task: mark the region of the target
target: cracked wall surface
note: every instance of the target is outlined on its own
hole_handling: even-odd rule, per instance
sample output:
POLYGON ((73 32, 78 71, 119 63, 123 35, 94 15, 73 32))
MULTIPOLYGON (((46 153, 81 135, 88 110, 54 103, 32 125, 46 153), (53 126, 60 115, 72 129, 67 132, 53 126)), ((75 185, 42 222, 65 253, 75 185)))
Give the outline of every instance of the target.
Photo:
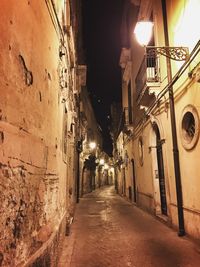
MULTIPOLYGON (((1 19, 0 28, 1 35, 0 44, 0 164, 0 266, 38 266, 37 262, 47 262, 46 266, 56 266, 56 259, 55 255, 61 230, 65 228, 64 224, 72 209, 74 193, 70 194, 71 187, 74 187, 74 151, 71 147, 70 153, 72 161, 69 171, 68 157, 63 156, 63 139, 68 137, 63 135, 63 126, 64 116, 70 116, 74 110, 74 99, 70 98, 71 112, 70 114, 67 101, 63 101, 63 91, 67 88, 60 88, 59 71, 60 64, 65 65, 68 74, 71 70, 70 63, 66 57, 65 61, 59 57, 60 39, 51 19, 46 3, 52 1, 21 1, 17 3, 13 0, 9 1, 1 0, 0 15, 1 19), (67 108, 67 114, 63 111, 67 108)), ((70 83, 75 87, 73 80, 75 76, 74 72, 70 74, 70 83)), ((75 141, 75 133, 71 132, 70 138, 75 141)), ((69 117, 67 121, 73 121, 69 117)), ((71 146, 68 146, 68 153, 71 146)))

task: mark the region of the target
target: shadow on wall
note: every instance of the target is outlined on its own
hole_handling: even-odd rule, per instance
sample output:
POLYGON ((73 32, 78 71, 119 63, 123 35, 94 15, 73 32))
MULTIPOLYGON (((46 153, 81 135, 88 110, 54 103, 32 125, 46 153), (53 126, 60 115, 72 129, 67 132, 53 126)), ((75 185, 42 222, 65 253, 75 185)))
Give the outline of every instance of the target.
POLYGON ((37 259, 30 267, 51 267, 51 262, 50 255, 47 254, 37 259))

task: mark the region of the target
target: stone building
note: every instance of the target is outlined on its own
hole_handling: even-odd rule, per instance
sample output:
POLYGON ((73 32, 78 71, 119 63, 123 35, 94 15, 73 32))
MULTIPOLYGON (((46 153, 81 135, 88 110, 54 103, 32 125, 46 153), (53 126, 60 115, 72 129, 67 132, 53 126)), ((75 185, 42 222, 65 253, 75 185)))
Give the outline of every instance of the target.
POLYGON ((0 266, 56 266, 59 240, 61 236, 65 234, 65 229, 73 214, 76 192, 76 174, 77 154, 76 149, 78 108, 77 107, 77 97, 78 93, 77 76, 78 57, 76 50, 79 45, 79 23, 78 18, 80 2, 67 0, 23 1, 18 2, 2 0, 0 4, 0 30, 1 34, 0 43, 0 144, 0 200, 1 204, 0 211, 0 266))
POLYGON ((85 86, 83 86, 80 93, 80 133, 79 131, 81 145, 82 147, 80 152, 79 161, 80 166, 79 169, 80 191, 80 195, 90 192, 99 186, 101 178, 97 172, 98 160, 102 152, 102 131, 96 120, 93 109, 87 89, 85 86))
MULTIPOLYGON (((179 235, 188 234, 195 238, 200 239, 200 214, 198 162, 200 156, 199 127, 200 86, 199 81, 200 45, 199 41, 200 33, 199 27, 200 19, 199 15, 200 7, 199 1, 191 0, 183 1, 179 0, 175 1, 147 0, 133 1, 125 1, 124 14, 122 24, 122 40, 123 46, 121 51, 120 64, 122 71, 123 115, 124 119, 123 128, 117 140, 119 169, 118 167, 119 187, 120 193, 128 197, 136 204, 166 221, 178 230, 179 235), (153 21, 153 35, 146 49, 139 45, 133 32, 138 21, 153 21), (179 47, 187 47, 182 49, 179 47)), ((143 31, 142 37, 146 36, 143 31)))

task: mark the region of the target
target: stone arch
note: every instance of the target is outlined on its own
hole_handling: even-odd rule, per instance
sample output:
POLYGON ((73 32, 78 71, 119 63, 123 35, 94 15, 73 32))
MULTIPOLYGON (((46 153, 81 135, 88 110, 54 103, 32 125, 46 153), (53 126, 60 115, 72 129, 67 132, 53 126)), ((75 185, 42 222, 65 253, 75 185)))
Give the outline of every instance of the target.
POLYGON ((151 153, 152 159, 152 172, 154 191, 154 198, 156 214, 168 215, 167 214, 167 206, 166 189, 165 176, 165 172, 163 154, 163 150, 162 146, 165 142, 163 129, 162 124, 157 118, 151 118, 151 127, 149 145, 149 152, 151 153))

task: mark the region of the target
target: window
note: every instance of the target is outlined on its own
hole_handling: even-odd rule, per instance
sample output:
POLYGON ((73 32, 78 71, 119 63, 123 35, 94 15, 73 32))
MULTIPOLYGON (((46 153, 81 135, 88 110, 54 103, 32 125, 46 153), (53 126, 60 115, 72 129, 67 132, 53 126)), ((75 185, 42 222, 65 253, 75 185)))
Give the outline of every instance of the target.
POLYGON ((199 136, 199 118, 198 113, 195 107, 191 105, 189 105, 184 108, 182 113, 180 129, 181 135, 181 140, 183 147, 187 150, 193 149, 195 146, 198 140, 199 136))
POLYGON ((143 153, 144 155, 143 150, 143 140, 141 136, 140 135, 138 142, 138 148, 139 160, 141 167, 143 164, 143 153))

